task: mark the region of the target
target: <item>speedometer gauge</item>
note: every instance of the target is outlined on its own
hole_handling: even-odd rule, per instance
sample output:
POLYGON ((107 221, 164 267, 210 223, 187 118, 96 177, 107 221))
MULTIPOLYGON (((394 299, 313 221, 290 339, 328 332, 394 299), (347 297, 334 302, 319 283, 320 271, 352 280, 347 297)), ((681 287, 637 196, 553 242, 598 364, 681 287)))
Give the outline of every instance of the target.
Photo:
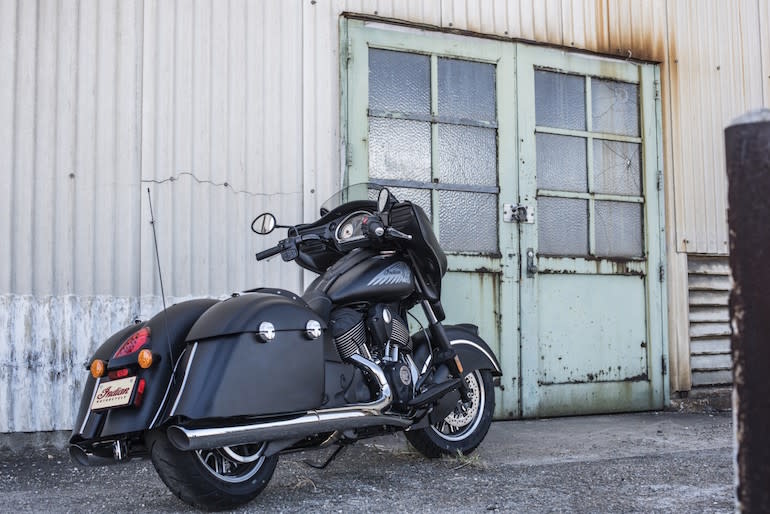
POLYGON ((357 211, 347 216, 343 221, 341 221, 335 233, 335 237, 338 242, 347 244, 364 238, 362 230, 362 220, 367 216, 371 215, 371 213, 364 211, 357 211))
POLYGON ((354 228, 353 224, 349 222, 343 225, 340 229, 339 236, 340 240, 346 240, 353 236, 354 232, 354 228))

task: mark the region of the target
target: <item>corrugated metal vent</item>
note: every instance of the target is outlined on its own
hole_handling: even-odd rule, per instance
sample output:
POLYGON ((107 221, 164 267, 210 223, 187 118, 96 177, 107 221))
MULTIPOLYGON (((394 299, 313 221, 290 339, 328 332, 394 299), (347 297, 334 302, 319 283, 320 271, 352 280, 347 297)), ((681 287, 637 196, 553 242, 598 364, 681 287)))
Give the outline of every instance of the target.
POLYGON ((688 256, 689 322, 692 380, 693 387, 704 386, 731 385, 732 379, 730 345, 730 330, 728 301, 732 285, 728 257, 718 257, 688 256))

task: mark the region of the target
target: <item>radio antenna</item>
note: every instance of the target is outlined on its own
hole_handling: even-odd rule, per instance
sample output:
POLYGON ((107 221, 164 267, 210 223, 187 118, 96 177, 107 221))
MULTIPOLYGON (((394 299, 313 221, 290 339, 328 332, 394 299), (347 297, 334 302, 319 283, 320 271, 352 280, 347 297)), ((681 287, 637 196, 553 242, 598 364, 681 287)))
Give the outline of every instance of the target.
POLYGON ((168 328, 167 317, 167 309, 161 267, 155 222, 150 191, 149 186, 147 190, 150 213, 151 218, 150 223, 151 223, 154 243, 154 247, 157 265, 158 274, 161 291, 163 310, 163 316, 164 326, 169 354, 169 365, 172 373, 171 380, 174 380, 173 372, 174 368, 173 363, 173 355, 168 328))

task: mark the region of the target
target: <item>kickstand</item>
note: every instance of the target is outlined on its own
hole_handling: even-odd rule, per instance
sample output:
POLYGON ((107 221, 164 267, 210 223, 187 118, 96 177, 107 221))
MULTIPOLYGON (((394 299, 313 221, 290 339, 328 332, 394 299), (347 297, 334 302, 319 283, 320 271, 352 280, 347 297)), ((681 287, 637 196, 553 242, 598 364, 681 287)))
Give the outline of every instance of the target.
POLYGON ((321 470, 326 468, 340 453, 347 445, 340 444, 329 457, 322 463, 310 461, 309 459, 302 461, 307 465, 313 468, 321 470))

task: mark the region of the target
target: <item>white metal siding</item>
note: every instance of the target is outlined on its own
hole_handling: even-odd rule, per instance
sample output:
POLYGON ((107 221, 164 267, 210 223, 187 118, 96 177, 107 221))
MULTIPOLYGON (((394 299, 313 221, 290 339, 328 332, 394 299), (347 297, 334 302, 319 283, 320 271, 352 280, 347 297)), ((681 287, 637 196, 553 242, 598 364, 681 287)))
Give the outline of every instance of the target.
POLYGON ((215 295, 265 285, 299 289, 299 271, 277 258, 257 264, 254 253, 276 242, 282 230, 268 237, 258 237, 248 228, 255 214, 270 210, 282 224, 302 222, 303 177, 302 160, 302 40, 301 5, 295 2, 199 1, 189 5, 159 0, 145 1, 142 126, 142 254, 142 294, 159 295, 159 290, 146 189, 151 188, 166 293, 175 296, 215 295))
POLYGON ((732 366, 730 348, 730 337, 731 333, 728 303, 730 290, 732 285, 727 257, 705 257, 691 256, 688 260, 689 320, 689 330, 691 354, 692 386, 728 385, 732 383, 732 366))

